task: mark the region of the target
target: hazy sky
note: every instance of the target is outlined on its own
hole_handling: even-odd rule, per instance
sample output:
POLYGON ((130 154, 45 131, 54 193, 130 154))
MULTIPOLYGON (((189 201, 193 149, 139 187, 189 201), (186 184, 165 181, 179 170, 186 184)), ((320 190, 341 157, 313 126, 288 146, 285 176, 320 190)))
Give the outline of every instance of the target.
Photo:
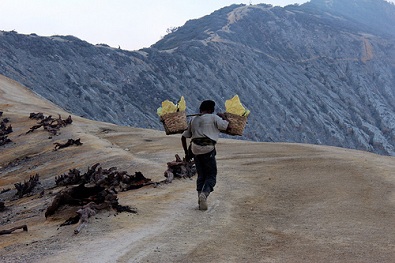
POLYGON ((308 0, 263 0, 259 1, 249 0, 0 0, 0 30, 7 31, 14 30, 22 34, 35 33, 40 36, 63 35, 73 35, 92 44, 103 43, 113 47, 120 47, 127 50, 135 50, 152 45, 166 34, 166 29, 184 25, 187 20, 199 18, 223 7, 233 4, 256 4, 263 3, 282 6, 296 3, 301 4, 308 0))

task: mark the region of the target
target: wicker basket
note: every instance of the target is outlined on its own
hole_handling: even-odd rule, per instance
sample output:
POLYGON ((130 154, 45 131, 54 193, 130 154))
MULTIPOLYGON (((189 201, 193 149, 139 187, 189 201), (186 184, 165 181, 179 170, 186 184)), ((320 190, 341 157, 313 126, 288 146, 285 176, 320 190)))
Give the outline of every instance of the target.
POLYGON ((163 123, 166 134, 166 135, 175 134, 181 133, 187 129, 187 120, 185 111, 179 111, 181 112, 169 113, 164 115, 160 117, 161 122, 163 123))
POLYGON ((243 116, 236 115, 231 113, 225 112, 225 115, 229 121, 229 127, 230 127, 227 131, 223 132, 230 135, 237 135, 242 136, 243 134, 243 132, 247 122, 247 117, 243 116))

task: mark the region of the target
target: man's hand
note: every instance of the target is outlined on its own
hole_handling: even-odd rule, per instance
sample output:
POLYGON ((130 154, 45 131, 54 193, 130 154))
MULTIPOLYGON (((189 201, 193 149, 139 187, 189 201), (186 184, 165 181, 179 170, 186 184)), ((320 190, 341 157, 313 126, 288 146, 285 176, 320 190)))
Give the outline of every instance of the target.
POLYGON ((192 160, 193 156, 191 156, 188 152, 187 154, 186 152, 185 157, 186 162, 190 162, 192 160))
POLYGON ((227 120, 228 122, 228 119, 224 113, 218 113, 216 114, 224 120, 227 120))
POLYGON ((194 157, 194 155, 191 150, 190 147, 185 151, 184 150, 185 154, 185 158, 186 162, 190 162, 194 157))

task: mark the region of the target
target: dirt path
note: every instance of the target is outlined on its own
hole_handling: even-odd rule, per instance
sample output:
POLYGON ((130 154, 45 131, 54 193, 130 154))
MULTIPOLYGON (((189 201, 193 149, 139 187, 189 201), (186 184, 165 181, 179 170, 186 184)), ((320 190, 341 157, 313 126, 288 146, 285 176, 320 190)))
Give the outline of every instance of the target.
MULTIPOLYGON (((220 173, 216 190, 210 197, 210 209, 205 212, 197 210, 197 201, 193 180, 182 180, 154 189, 139 190, 133 197, 134 203, 142 209, 137 216, 118 215, 116 224, 120 228, 108 232, 100 225, 92 226, 78 237, 79 241, 67 248, 67 259, 73 262, 117 262, 213 262, 300 262, 393 262, 395 258, 394 235, 395 231, 394 220, 394 159, 333 148, 318 148, 296 145, 260 144, 243 144, 230 142, 219 145, 218 161, 220 173)), ((51 256, 46 262, 65 259, 65 255, 61 253, 57 256, 51 256)))

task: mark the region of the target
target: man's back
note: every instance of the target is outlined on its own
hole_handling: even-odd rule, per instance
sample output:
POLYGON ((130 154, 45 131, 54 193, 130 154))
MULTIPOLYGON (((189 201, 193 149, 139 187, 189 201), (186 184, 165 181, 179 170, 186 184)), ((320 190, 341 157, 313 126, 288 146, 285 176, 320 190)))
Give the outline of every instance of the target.
POLYGON ((204 115, 196 116, 191 122, 190 127, 191 137, 192 139, 197 138, 202 138, 207 137, 211 139, 212 140, 217 141, 219 137, 220 130, 226 130, 228 125, 228 122, 222 119, 218 116, 214 114, 202 114, 204 115))

